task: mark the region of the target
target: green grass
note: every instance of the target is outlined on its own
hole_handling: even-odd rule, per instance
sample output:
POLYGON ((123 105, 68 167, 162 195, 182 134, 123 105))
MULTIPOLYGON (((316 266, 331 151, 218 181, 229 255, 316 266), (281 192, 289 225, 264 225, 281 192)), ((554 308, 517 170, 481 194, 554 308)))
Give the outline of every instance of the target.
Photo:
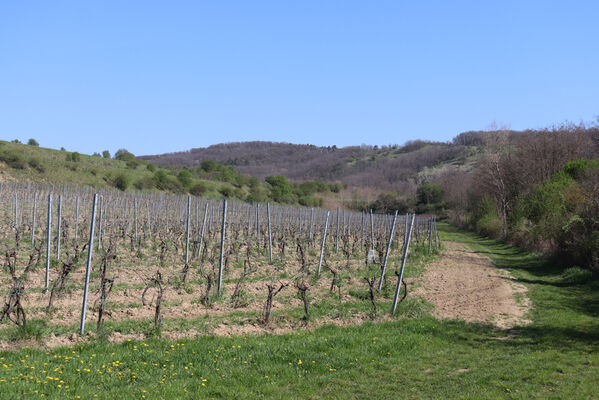
POLYGON ((381 323, 367 322, 359 326, 343 327, 326 326, 312 331, 298 331, 290 334, 224 338, 210 337, 171 342, 155 338, 144 341, 119 344, 94 343, 47 351, 26 348, 19 351, 0 353, 0 392, 2 398, 82 398, 131 399, 260 398, 483 398, 591 398, 596 396, 596 385, 599 377, 599 285, 597 281, 576 279, 574 284, 557 265, 552 265, 538 256, 507 245, 447 226, 441 226, 442 239, 464 242, 479 253, 490 257, 497 266, 509 270, 516 279, 529 287, 528 295, 535 306, 531 312, 532 324, 507 331, 496 330, 489 326, 453 321, 439 321, 428 315, 416 314, 412 317, 381 323))

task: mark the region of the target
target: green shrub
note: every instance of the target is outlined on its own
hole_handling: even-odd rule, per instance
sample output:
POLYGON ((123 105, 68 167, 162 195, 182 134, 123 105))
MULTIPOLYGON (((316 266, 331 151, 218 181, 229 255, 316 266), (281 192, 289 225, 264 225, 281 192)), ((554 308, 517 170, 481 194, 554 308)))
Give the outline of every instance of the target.
POLYGON ((564 165, 563 170, 569 176, 574 179, 580 179, 583 175, 586 170, 590 168, 595 168, 599 167, 599 160, 577 159, 579 160, 574 160, 569 162, 564 165))
POLYGON ((151 189, 155 187, 155 183, 153 177, 147 176, 142 178, 141 178, 134 182, 133 185, 136 189, 141 190, 147 190, 151 189))
POLYGON ((234 189, 228 186, 223 186, 219 189, 219 193, 228 198, 233 196, 234 192, 234 189))
POLYGON ((171 191, 177 193, 183 193, 183 188, 180 183, 177 179, 171 176, 167 175, 166 170, 160 169, 155 172, 153 176, 155 187, 161 190, 171 191))
POLYGON ((330 191, 334 193, 338 193, 342 190, 343 186, 339 183, 334 183, 329 185, 330 189, 330 191))
POLYGON ((44 166, 41 163, 38 158, 32 157, 28 162, 29 166, 33 168, 39 172, 39 173, 43 173, 45 170, 44 166))
POLYGON ((71 153, 67 153, 65 157, 66 161, 71 162, 79 162, 81 158, 79 153, 77 152, 73 152, 71 153))
POLYGON ((576 266, 564 270, 561 277, 563 282, 573 284, 578 284, 585 283, 592 279, 592 272, 581 268, 576 266))
POLYGON ((177 178, 183 187, 188 187, 192 184, 193 178, 191 174, 188 170, 184 169, 177 174, 177 178))
POLYGON ((104 150, 102 153, 102 157, 105 158, 109 159, 111 156, 110 157, 110 152, 108 150, 104 150))
POLYGON ((28 145, 33 146, 37 146, 35 147, 39 146, 39 144, 35 139, 31 138, 30 138, 27 143, 28 145))
POLYGON ((216 169, 219 164, 212 160, 205 160, 201 162, 200 166, 200 170, 206 172, 210 172, 216 169))
POLYGON ((136 169, 138 167, 139 163, 139 161, 135 159, 131 160, 126 161, 126 164, 129 169, 136 169))
POLYGON ((444 191, 441 185, 429 183, 424 183, 419 185, 417 189, 417 204, 434 204, 442 202, 444 191))
POLYGON ((293 203, 293 195, 291 185, 285 176, 281 175, 277 175, 275 176, 267 176, 265 180, 271 187, 271 194, 274 201, 282 203, 293 203))
POLYGON ((201 196, 205 194, 208 190, 208 185, 204 182, 197 182, 190 187, 189 193, 195 196, 201 196))
POLYGON ((113 181, 113 185, 117 188, 122 191, 124 191, 129 187, 130 181, 129 177, 126 174, 122 173, 115 177, 113 181))
POLYGON ((0 160, 6 163, 10 167, 14 169, 25 169, 27 166, 27 164, 21 155, 11 152, 6 150, 0 153, 0 160))

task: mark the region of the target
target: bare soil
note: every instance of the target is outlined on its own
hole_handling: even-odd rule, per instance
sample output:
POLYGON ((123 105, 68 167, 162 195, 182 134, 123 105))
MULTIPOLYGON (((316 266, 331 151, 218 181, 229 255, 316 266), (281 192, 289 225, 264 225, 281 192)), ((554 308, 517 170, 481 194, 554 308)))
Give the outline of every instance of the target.
POLYGON ((527 288, 513 279, 507 271, 494 267, 490 259, 479 254, 467 248, 462 244, 454 242, 443 242, 446 249, 442 257, 427 267, 426 272, 418 279, 419 287, 414 291, 414 295, 422 297, 434 306, 433 316, 442 319, 460 319, 470 322, 489 323, 503 329, 508 329, 518 325, 524 325, 530 322, 526 316, 531 306, 531 302, 526 295, 527 288))

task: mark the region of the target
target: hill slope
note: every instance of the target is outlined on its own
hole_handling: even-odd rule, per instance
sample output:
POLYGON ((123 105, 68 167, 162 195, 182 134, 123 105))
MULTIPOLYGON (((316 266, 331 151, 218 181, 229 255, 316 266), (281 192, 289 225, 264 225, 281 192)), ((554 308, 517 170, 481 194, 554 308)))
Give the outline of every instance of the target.
POLYGON ((418 183, 425 179, 421 173, 426 170, 428 174, 434 175, 437 168, 445 169, 460 168, 471 163, 477 152, 477 147, 457 144, 418 141, 410 142, 403 146, 353 146, 340 148, 255 141, 257 142, 239 142, 214 145, 204 148, 195 148, 190 151, 139 157, 162 166, 168 165, 180 167, 185 166, 198 167, 202 161, 211 160, 237 167, 239 171, 263 178, 273 174, 281 174, 293 180, 315 179, 328 180, 337 180, 351 187, 402 190, 409 183, 418 183))

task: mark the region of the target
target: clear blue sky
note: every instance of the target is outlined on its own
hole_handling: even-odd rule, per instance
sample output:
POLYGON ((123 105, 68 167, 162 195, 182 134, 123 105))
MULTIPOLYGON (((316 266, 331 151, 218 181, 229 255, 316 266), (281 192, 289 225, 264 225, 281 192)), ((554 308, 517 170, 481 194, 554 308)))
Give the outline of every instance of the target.
POLYGON ((268 140, 321 145, 400 144, 410 139, 449 140, 461 131, 486 128, 493 120, 517 129, 542 127, 564 121, 593 120, 599 113, 599 1, 284 1, 7 1, 0 2, 0 138, 7 140, 36 138, 42 146, 90 153, 125 148, 138 155, 176 151, 229 141, 268 140))

